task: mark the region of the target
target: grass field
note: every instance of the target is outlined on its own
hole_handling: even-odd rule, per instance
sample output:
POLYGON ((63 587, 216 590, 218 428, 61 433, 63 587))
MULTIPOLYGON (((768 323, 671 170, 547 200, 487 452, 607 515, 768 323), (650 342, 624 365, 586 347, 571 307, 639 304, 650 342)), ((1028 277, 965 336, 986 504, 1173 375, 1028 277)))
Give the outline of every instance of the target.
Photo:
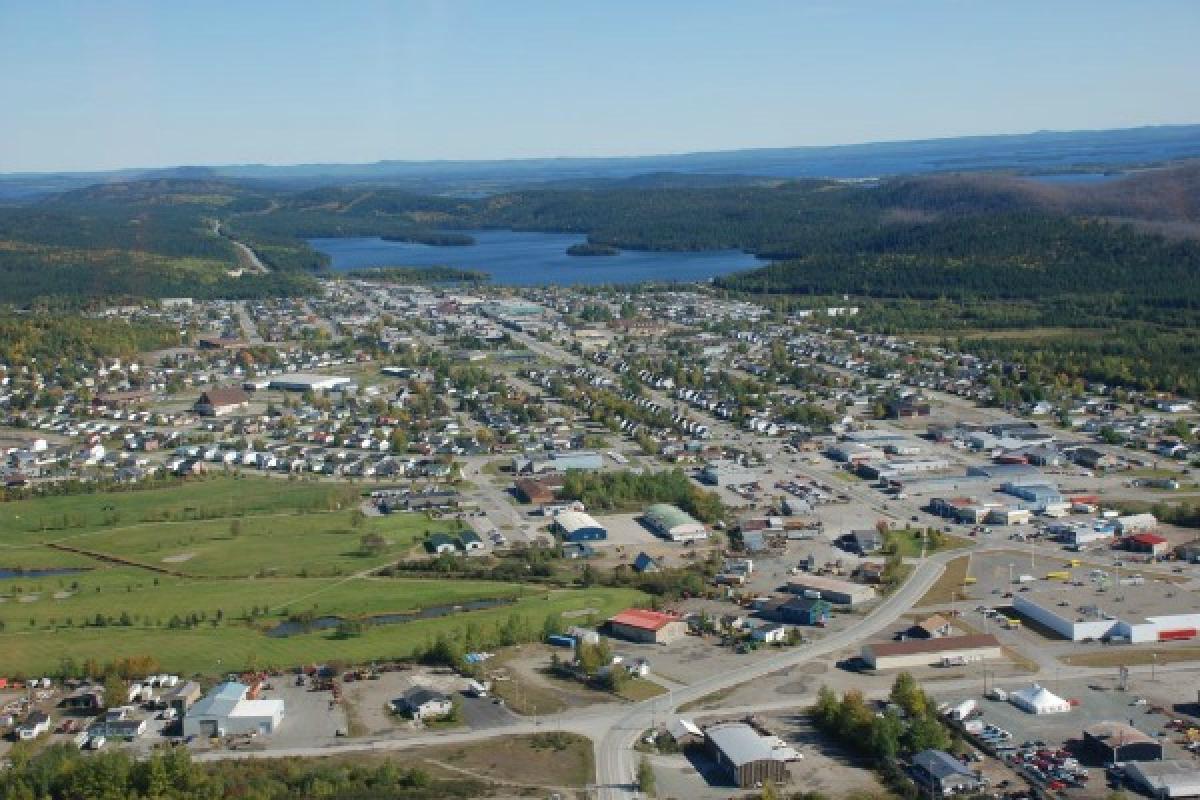
POLYGON ((439 632, 461 636, 469 622, 491 630, 517 613, 537 630, 549 613, 594 609, 608 615, 642 598, 635 590, 557 590, 500 582, 370 577, 367 571, 410 554, 427 531, 455 531, 461 523, 413 514, 366 517, 356 514, 356 491, 317 483, 222 477, 159 490, 47 498, 0 505, 0 568, 87 568, 79 573, 40 577, 20 576, 0 580, 0 674, 55 672, 64 658, 109 662, 126 656, 153 655, 171 671, 206 674, 249 666, 286 666, 333 659, 352 662, 407 656, 439 632), (263 632, 294 614, 358 617, 500 598, 516 600, 512 605, 396 624, 369 626, 362 635, 340 640, 332 630, 271 639, 263 632), (365 555, 359 541, 367 533, 380 533, 387 545, 365 555), (122 564, 50 548, 51 543, 128 561, 122 564))
MULTIPOLYGON (((922 554, 922 538, 920 529, 899 529, 888 531, 885 537, 885 544, 895 546, 903 557, 910 558, 919 558, 922 554)), ((932 542, 925 551, 926 556, 947 550, 969 546, 971 540, 940 532, 940 543, 935 546, 932 542)))
MULTIPOLYGON (((333 631, 320 631, 283 638, 268 638, 258 628, 233 621, 180 629, 112 626, 79 628, 29 629, 20 624, 6 627, 0 638, 4 674, 54 672, 67 656, 81 662, 91 657, 103 663, 127 656, 154 655, 165 669, 186 674, 210 674, 247 667, 285 666, 332 660, 354 663, 409 656, 436 634, 443 633, 461 640, 470 622, 487 631, 503 623, 514 613, 538 628, 547 615, 592 608, 607 616, 644 598, 634 590, 592 589, 586 590, 561 590, 524 595, 513 605, 402 624, 369 626, 360 637, 339 639, 333 631)), ((352 595, 352 586, 338 603, 321 601, 321 594, 312 598, 321 613, 363 611, 362 602, 378 602, 373 596, 378 590, 373 582, 367 591, 352 595)), ((429 582, 426 597, 445 603, 446 596, 474 590, 456 588, 456 581, 429 582)), ((502 592, 521 588, 505 584, 490 584, 502 592)), ((401 597, 389 598, 388 606, 398 607, 401 597)), ((289 611, 300 610, 299 603, 292 602, 289 611)), ((398 593, 411 588, 402 581, 398 593)))
POLYGON ((1168 644, 1154 650, 1116 646, 1101 650, 1063 656, 1059 660, 1068 665, 1090 667, 1146 666, 1153 663, 1162 664, 1189 662, 1200 662, 1200 646, 1173 646, 1168 644))
POLYGON ((967 554, 956 558, 947 563, 944 572, 916 605, 918 607, 950 603, 966 598, 963 588, 963 583, 968 574, 970 558, 967 554))
POLYGON ((551 732, 526 736, 507 736, 471 744, 438 746, 407 751, 405 757, 437 777, 456 778, 470 777, 510 787, 515 794, 539 797, 554 789, 579 788, 591 783, 595 774, 592 740, 579 735, 560 732, 551 732))

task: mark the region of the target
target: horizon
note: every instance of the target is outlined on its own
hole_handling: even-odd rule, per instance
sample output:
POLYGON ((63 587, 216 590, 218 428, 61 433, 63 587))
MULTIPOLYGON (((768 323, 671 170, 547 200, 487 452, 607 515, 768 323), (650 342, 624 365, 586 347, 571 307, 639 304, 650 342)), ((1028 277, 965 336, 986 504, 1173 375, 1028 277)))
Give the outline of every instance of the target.
POLYGON ((0 173, 56 173, 221 165, 371 164, 376 162, 507 161, 546 158, 611 158, 1010 135, 1042 130, 1083 131, 1193 123, 1200 87, 1180 77, 1200 73, 1200 57, 1190 39, 1200 25, 1200 5, 1179 0, 1157 2, 1153 14, 1119 1, 991 4, 938 0, 902 7, 884 0, 767 2, 731 12, 717 0, 645 6, 631 1, 570 6, 539 0, 501 6, 480 2, 357 2, 335 7, 274 1, 246 6, 225 0, 197 7, 134 0, 98 7, 61 0, 34 5, 0 0, 0 102, 10 123, 0 129, 0 173))
POLYGON ((715 148, 682 151, 637 153, 618 155, 585 155, 581 156, 533 155, 508 158, 441 158, 419 159, 385 158, 368 161, 249 162, 179 163, 155 165, 129 164, 105 169, 0 171, 0 177, 106 174, 136 171, 150 172, 193 169, 206 170, 249 168, 281 169, 315 167, 352 167, 391 164, 417 165, 511 163, 547 161, 609 161, 669 158, 740 153, 800 150, 821 150, 977 139, 1014 138, 1038 136, 1098 134, 1156 129, 1200 127, 1200 121, 1139 125, 1114 128, 1071 129, 1049 129, 916 138, 842 142, 822 145, 782 145, 773 147, 715 148))

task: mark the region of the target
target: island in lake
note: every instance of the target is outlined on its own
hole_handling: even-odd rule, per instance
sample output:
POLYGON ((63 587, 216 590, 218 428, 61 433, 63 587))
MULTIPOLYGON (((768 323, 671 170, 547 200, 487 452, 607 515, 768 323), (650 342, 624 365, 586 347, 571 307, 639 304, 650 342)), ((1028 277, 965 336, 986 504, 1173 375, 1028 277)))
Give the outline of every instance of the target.
POLYGON ((609 245, 588 242, 570 245, 566 250, 566 254, 572 256, 612 256, 619 255, 621 251, 617 248, 609 245))
POLYGON ((442 247, 447 246, 470 246, 476 244, 475 238, 468 234, 456 232, 434 231, 415 231, 410 233, 381 236, 382 240, 392 242, 419 244, 442 247))

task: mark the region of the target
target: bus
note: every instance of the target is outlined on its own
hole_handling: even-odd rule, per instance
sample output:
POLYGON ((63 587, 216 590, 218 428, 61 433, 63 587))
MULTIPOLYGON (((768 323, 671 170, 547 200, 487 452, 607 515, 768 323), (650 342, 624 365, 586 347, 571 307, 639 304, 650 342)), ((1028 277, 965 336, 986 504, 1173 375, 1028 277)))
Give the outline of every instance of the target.
POLYGON ((1048 580, 1069 581, 1071 577, 1071 573, 1067 571, 1051 571, 1046 574, 1045 579, 1048 580))

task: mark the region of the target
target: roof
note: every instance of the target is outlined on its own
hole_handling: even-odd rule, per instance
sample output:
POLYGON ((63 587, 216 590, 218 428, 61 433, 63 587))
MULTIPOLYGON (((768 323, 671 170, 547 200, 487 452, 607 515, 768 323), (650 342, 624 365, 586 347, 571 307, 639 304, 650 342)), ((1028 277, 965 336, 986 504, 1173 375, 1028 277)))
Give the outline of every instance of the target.
POLYGON ((660 503, 652 505, 645 510, 644 516, 658 526, 668 530, 681 525, 696 525, 701 524, 689 514, 673 505, 660 503))
POLYGON ((873 643, 867 645, 876 657, 908 655, 985 648, 998 648, 1002 645, 993 634, 973 634, 932 639, 911 639, 906 641, 873 643))
POLYGON ((919 752, 913 757, 913 764, 928 774, 938 779, 942 779, 956 775, 963 775, 973 777, 972 772, 958 760, 944 751, 930 749, 919 752))
POLYGON ((423 687, 415 687, 405 692, 401 698, 405 704, 414 709, 418 708, 432 702, 441 703, 449 702, 448 696, 439 692, 423 687))
POLYGON ((1085 736, 1095 739, 1102 740, 1114 746, 1120 746, 1132 744, 1159 744, 1158 740, 1125 723, 1117 721, 1102 721, 1085 728, 1083 732, 1085 736))
POLYGON ((200 399, 202 402, 206 401, 210 404, 216 406, 241 404, 249 401, 249 396, 244 390, 234 387, 218 387, 202 392, 200 399))
POLYGON ((1167 797, 1185 797, 1200 794, 1200 770, 1191 764, 1176 760, 1163 760, 1159 761, 1133 761, 1125 762, 1127 772, 1132 772, 1136 778, 1160 791, 1164 791, 1167 797))
POLYGON ((1151 546, 1165 544, 1169 541, 1160 535, 1151 533, 1139 533, 1128 537, 1128 539, 1139 544, 1151 546))
POLYGON ((617 624, 640 629, 657 631, 671 623, 681 621, 681 617, 671 614, 642 609, 632 608, 620 613, 609 619, 610 623, 617 624))
POLYGON ((1034 684, 1030 686, 1011 693, 1010 697, 1023 702, 1033 708, 1061 707, 1068 704, 1065 700, 1039 685, 1034 684))
POLYGON ((702 737, 703 733, 695 723, 688 719, 680 717, 668 724, 667 729, 671 736, 677 741, 688 736, 702 737))
POLYGON ((754 761, 773 760, 773 753, 771 748, 763 738, 749 725, 742 723, 729 723, 711 726, 704 731, 707 738, 723 753, 726 758, 737 767, 754 761))
POLYGON ((950 627, 949 621, 940 614, 934 614, 916 623, 915 627, 932 633, 942 628, 950 627))
POLYGON ((218 685, 190 708, 186 716, 193 717, 218 717, 229 716, 248 691, 248 687, 238 682, 229 681, 218 685))
POLYGON ((555 523, 567 534, 584 529, 597 529, 604 530, 603 526, 588 514, 584 512, 570 510, 561 512, 555 516, 555 523))

